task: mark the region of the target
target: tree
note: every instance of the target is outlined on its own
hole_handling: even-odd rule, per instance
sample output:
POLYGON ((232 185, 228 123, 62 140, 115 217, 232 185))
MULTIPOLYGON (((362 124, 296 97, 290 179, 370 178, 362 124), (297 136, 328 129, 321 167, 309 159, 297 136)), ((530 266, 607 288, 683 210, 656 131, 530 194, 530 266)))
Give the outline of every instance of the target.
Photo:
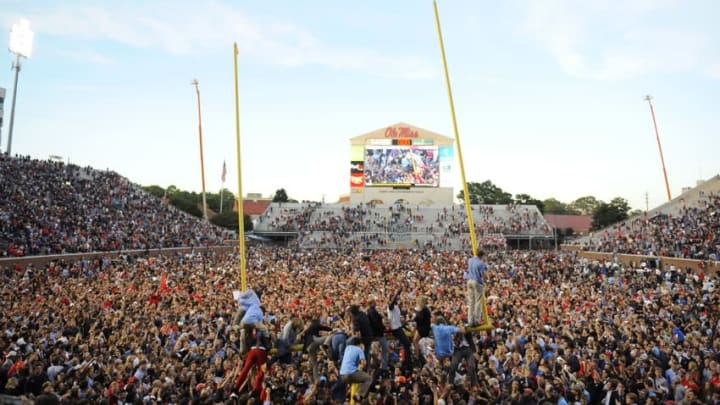
POLYGON ((174 185, 170 185, 165 189, 167 196, 171 196, 179 191, 181 191, 174 185))
POLYGON ((610 205, 615 208, 622 218, 618 220, 620 221, 624 220, 628 218, 628 213, 631 208, 628 201, 621 197, 615 197, 610 201, 610 205))
POLYGON ((577 199, 569 204, 569 209, 577 212, 581 215, 593 215, 597 207, 603 202, 598 200, 593 196, 585 196, 577 199))
POLYGON ((551 214, 557 214, 562 215, 569 214, 573 213, 569 208, 567 204, 560 201, 554 198, 548 198, 543 201, 544 213, 551 214))
POLYGON ((157 185, 153 185, 149 186, 143 187, 145 191, 154 196, 157 198, 162 198, 165 194, 165 189, 157 185))
POLYGON ((201 194, 194 192, 190 192, 178 189, 171 185, 168 189, 167 195, 172 205, 196 217, 202 218, 201 199, 201 194))
POLYGON ((643 211, 639 209, 634 209, 636 210, 633 210, 628 214, 630 218, 638 217, 643 215, 643 211))
MULTIPOLYGON (((230 230, 237 231, 238 229, 238 213, 231 210, 225 211, 221 214, 216 215, 209 221, 214 224, 230 230)), ((249 215, 245 214, 243 215, 244 227, 244 231, 248 232, 253 230, 253 224, 251 219, 249 215)))
MULTIPOLYGON (((499 187, 493 184, 490 180, 487 180, 482 183, 468 182, 467 185, 469 196, 470 204, 508 204, 513 203, 512 194, 506 192, 499 187)), ((464 201, 464 190, 461 190, 456 197, 462 201, 464 201)))
POLYGON ((630 207, 627 201, 620 197, 616 197, 609 203, 601 202, 593 214, 592 230, 598 230, 618 222, 620 222, 628 218, 628 214, 630 207))
POLYGON ((276 191, 273 197, 272 203, 273 202, 277 202, 284 203, 289 201, 289 200, 288 196, 284 188, 281 188, 276 191))
POLYGON ((516 194, 514 201, 515 204, 528 205, 534 205, 538 208, 541 213, 544 213, 544 202, 540 200, 534 198, 527 194, 516 194))
MULTIPOLYGON (((232 211, 234 203, 235 197, 233 193, 226 188, 220 191, 223 193, 222 198, 222 212, 228 211, 232 211)), ((221 195, 219 191, 218 193, 206 193, 206 199, 209 209, 219 213, 221 211, 220 208, 221 195)))

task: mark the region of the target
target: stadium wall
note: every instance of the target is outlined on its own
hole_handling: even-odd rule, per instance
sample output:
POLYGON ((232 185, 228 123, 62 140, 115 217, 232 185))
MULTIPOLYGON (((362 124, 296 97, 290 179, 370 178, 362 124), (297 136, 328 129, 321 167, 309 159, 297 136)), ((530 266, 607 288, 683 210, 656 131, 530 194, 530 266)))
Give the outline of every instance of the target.
POLYGON ((581 251, 579 246, 571 245, 563 245, 561 250, 568 251, 577 251, 579 256, 590 260, 605 261, 613 261, 616 256, 619 262, 625 266, 640 267, 640 263, 655 259, 659 259, 661 263, 662 268, 666 268, 673 265, 677 268, 689 268, 695 271, 699 271, 716 274, 720 269, 720 262, 716 261, 706 261, 669 257, 656 257, 639 255, 621 254, 616 255, 611 253, 581 251))
POLYGON ((238 250, 237 244, 234 246, 219 246, 197 247, 171 248, 143 250, 132 250, 68 254, 18 257, 0 258, 0 269, 8 267, 20 266, 24 267, 30 265, 37 268, 43 267, 52 262, 56 262, 61 260, 70 263, 86 259, 92 260, 99 258, 105 258, 114 259, 122 255, 137 257, 154 257, 162 255, 171 255, 210 251, 218 253, 232 253, 238 250))

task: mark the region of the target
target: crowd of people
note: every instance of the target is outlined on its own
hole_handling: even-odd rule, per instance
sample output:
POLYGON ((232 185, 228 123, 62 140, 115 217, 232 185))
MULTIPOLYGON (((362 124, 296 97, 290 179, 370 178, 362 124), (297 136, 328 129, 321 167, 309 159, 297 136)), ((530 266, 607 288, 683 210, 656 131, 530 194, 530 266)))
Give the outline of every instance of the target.
MULTIPOLYGON (((0 256, 15 256, 136 249, 146 252, 80 260, 59 259, 46 265, 13 264, 0 267, 0 400, 70 404, 342 404, 351 400, 363 404, 635 405, 720 405, 720 300, 717 275, 668 266, 659 261, 628 266, 615 262, 591 262, 571 252, 505 251, 500 242, 503 232, 531 232, 546 226, 539 214, 520 206, 474 206, 480 245, 496 245, 499 249, 473 256, 463 228, 467 226, 463 207, 430 208, 393 205, 380 214, 374 204, 343 208, 338 212, 320 204, 271 205, 265 218, 275 230, 301 231, 300 241, 322 234, 326 245, 343 249, 319 250, 257 246, 247 248, 247 289, 243 291, 237 255, 218 252, 149 256, 156 247, 208 246, 222 239, 223 232, 164 205, 115 173, 53 162, 0 156, 0 256), (434 237, 430 244, 392 238, 425 229, 434 237), (373 232, 382 222, 396 233, 373 232), (392 249, 395 242, 409 242, 407 249, 392 249), (386 249, 367 249, 375 244, 386 249)), ((718 196, 711 197, 700 207, 683 207, 679 215, 661 215, 618 226, 601 235, 597 250, 717 260, 718 196)))
POLYGON ((343 404, 350 399, 350 383, 358 382, 357 403, 388 404, 668 404, 720 404, 720 340, 717 335, 720 313, 716 276, 679 269, 627 267, 611 262, 593 263, 568 253, 532 251, 494 251, 472 260, 469 253, 426 250, 339 251, 306 251, 258 246, 247 249, 247 290, 242 293, 237 254, 194 254, 153 257, 135 256, 53 263, 45 267, 13 266, 0 271, 2 310, 0 318, 0 394, 34 398, 44 395, 65 404, 216 404, 256 403, 279 404, 343 404), (474 300, 486 295, 489 320, 468 309, 469 269, 481 269, 481 292, 474 300), (479 331, 471 325, 489 322, 492 329, 479 331))
POLYGON ((704 199, 696 206, 682 206, 676 214, 666 214, 658 212, 651 216, 644 215, 615 225, 595 236, 586 248, 593 251, 683 258, 715 261, 720 260, 720 205, 720 195, 711 195, 704 199))
POLYGON ((38 160, 27 157, 10 157, 0 153, 0 245, 0 257, 58 254, 83 252, 165 248, 170 247, 210 245, 223 241, 224 233, 221 229, 182 212, 152 196, 116 173, 109 171, 101 171, 50 160, 38 160))
MULTIPOLYGON (((425 207, 417 205, 401 204, 380 205, 370 203, 353 206, 309 204, 299 204, 282 207, 271 205, 256 228, 261 231, 298 232, 304 248, 385 248, 404 238, 402 234, 410 234, 410 246, 447 250, 469 250, 469 239, 467 217, 463 208, 459 205, 425 207)), ((499 206, 487 205, 475 205, 473 211, 475 232, 483 245, 505 247, 505 241, 502 235, 552 235, 552 230, 536 208, 516 205, 499 206)))

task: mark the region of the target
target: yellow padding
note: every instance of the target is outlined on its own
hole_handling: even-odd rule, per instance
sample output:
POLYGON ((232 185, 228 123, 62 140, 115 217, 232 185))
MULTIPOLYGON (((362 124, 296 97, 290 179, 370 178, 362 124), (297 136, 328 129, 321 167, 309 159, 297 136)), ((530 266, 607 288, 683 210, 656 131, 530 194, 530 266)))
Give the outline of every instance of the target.
MULTIPOLYGON (((301 352, 303 348, 303 344, 298 344, 291 346, 289 349, 290 352, 301 352)), ((268 352, 272 355, 277 354, 277 348, 274 348, 274 347, 268 352)))
POLYGON ((356 383, 352 383, 350 389, 350 404, 353 405, 355 404, 355 402, 354 398, 358 391, 358 384, 356 383))

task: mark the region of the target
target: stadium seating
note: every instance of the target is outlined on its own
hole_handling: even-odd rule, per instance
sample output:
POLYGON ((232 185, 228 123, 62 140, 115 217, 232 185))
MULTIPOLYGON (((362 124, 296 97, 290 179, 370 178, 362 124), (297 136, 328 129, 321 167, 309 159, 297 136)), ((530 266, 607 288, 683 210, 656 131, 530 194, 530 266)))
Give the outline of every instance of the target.
POLYGON ((574 242, 589 251, 672 257, 706 260, 720 260, 720 241, 717 236, 720 232, 720 176, 715 176, 696 187, 682 194, 671 201, 638 216, 593 233, 574 242))
POLYGON ((65 164, 61 162, 37 160, 28 157, 12 158, 0 155, 0 245, 0 257, 136 249, 153 249, 170 247, 211 245, 219 243, 227 233, 221 229, 178 210, 162 202, 125 178, 111 171, 102 171, 65 164))
MULTIPOLYGON (((272 203, 254 229, 259 233, 270 233, 287 232, 298 233, 298 243, 301 248, 328 248, 332 249, 354 247, 370 249, 413 247, 431 247, 443 250, 464 250, 469 248, 468 226, 465 212, 461 205, 408 206, 365 204, 350 206, 344 204, 292 203, 272 203)), ((505 247, 505 236, 523 237, 552 235, 552 231, 536 206, 498 205, 474 205, 473 216, 477 236, 480 244, 505 247)))

